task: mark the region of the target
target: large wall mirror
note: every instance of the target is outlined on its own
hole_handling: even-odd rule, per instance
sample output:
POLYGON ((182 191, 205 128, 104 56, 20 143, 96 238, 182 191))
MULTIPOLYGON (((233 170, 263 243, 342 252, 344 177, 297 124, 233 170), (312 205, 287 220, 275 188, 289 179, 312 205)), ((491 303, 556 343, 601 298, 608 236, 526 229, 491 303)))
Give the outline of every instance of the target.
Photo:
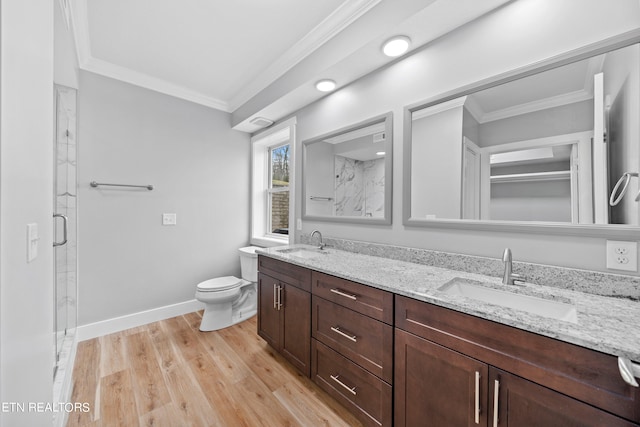
POLYGON ((391 224, 392 113, 389 113, 303 142, 303 218, 339 222, 350 222, 391 224))
POLYGON ((635 40, 610 41, 508 76, 467 87, 436 100, 405 108, 404 209, 404 225, 495 229, 507 231, 553 231, 565 234, 640 236, 639 184, 640 160, 640 47, 635 40))

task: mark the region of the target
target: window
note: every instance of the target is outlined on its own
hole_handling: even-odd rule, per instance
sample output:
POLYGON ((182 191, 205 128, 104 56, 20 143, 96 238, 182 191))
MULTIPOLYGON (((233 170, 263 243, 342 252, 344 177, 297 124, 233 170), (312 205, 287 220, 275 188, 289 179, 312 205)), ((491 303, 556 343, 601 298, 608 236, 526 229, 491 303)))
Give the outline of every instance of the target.
POLYGON ((270 234, 280 234, 289 235, 289 153, 290 145, 286 144, 273 148, 269 148, 270 170, 269 188, 267 188, 268 206, 268 220, 267 229, 270 234))
POLYGON ((286 244, 293 239, 293 232, 290 226, 293 209, 293 194, 294 136, 294 129, 295 119, 291 119, 252 138, 252 206, 251 243, 261 246, 269 246, 286 244))

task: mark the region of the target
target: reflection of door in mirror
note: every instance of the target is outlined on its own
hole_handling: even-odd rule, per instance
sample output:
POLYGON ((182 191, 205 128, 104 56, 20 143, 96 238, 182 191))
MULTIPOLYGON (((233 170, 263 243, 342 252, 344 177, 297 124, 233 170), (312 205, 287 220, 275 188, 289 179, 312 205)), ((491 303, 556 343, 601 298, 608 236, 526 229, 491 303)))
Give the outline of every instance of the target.
POLYGON ((481 149, 466 136, 463 139, 464 148, 463 155, 463 178, 462 182, 463 186, 462 211, 463 215, 463 219, 479 220, 481 208, 481 169, 481 149))
POLYGON ((578 133, 506 144, 486 148, 487 155, 482 167, 489 169, 490 181, 488 191, 490 195, 487 202, 490 219, 498 220, 535 221, 581 223, 592 223, 591 172, 591 132, 578 133))
POLYGON ((639 203, 635 201, 640 187, 640 139, 640 46, 635 44, 506 82, 474 92, 464 92, 458 97, 411 110, 411 142, 408 161, 411 181, 410 220, 457 219, 594 224, 617 224, 638 225, 640 221, 639 203), (629 184, 625 194, 611 195, 616 183, 628 176, 629 184), (611 203, 618 195, 620 203, 611 203), (509 156, 520 160, 506 161, 509 156), (480 170, 475 169, 480 157, 480 170))

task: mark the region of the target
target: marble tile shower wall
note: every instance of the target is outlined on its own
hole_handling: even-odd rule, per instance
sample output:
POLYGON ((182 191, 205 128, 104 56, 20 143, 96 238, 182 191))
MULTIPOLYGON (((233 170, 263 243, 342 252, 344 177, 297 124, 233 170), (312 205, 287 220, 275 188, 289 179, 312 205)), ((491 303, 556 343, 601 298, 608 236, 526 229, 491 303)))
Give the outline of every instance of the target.
MULTIPOLYGON (((513 261, 513 272, 521 275, 527 282, 599 295, 640 301, 640 278, 606 273, 513 261)), ((405 247, 325 237, 324 241, 328 247, 366 255, 374 256, 460 271, 480 274, 497 277, 501 277, 504 269, 501 259, 442 252, 424 249, 405 247)), ((309 243, 309 235, 304 234, 301 238, 301 243, 309 243)))
MULTIPOLYGON (((55 272, 56 276, 55 297, 56 301, 55 310, 56 317, 57 351, 61 349, 66 335, 71 333, 76 326, 77 262, 77 150, 75 90, 59 87, 57 91, 56 120, 56 133, 55 150, 56 154, 55 181, 55 213, 64 215, 67 219, 67 243, 55 248, 55 272)), ((56 218, 56 240, 60 241, 63 237, 61 220, 56 218)))
POLYGON ((362 161, 335 155, 335 215, 340 216, 359 216, 382 217, 384 213, 384 158, 362 161))

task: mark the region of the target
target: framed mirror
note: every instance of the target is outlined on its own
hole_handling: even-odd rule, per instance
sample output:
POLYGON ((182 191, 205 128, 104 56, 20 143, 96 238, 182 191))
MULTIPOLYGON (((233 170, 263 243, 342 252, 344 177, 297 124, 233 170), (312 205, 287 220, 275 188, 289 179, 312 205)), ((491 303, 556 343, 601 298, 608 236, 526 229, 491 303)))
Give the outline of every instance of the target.
POLYGON ((640 46, 637 38, 610 40, 533 67, 463 88, 433 100, 405 108, 404 127, 404 225, 418 226, 534 232, 551 231, 555 233, 640 238, 640 184, 640 46))
POLYGON ((303 142, 303 218, 310 220, 374 224, 391 224, 392 176, 392 112, 337 130, 303 142))

